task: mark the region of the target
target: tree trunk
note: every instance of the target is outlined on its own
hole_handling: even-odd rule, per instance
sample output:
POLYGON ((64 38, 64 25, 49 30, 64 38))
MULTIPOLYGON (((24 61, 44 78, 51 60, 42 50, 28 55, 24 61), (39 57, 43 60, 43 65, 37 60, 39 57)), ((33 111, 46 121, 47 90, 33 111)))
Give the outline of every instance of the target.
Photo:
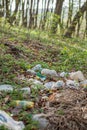
POLYGON ((35 22, 35 29, 37 27, 37 23, 38 11, 39 4, 39 0, 37 0, 37 6, 36 11, 35 22))
POLYGON ((78 22, 78 19, 80 19, 82 15, 83 15, 86 10, 87 5, 86 7, 87 2, 87 0, 76 14, 74 17, 74 18, 71 24, 67 30, 66 31, 64 35, 66 37, 71 37, 73 32, 75 31, 75 28, 78 22))
POLYGON ((24 25, 24 4, 25 4, 23 0, 22 1, 22 25, 24 25))
POLYGON ((0 17, 3 17, 4 15, 4 0, 2 1, 0 1, 0 17))
POLYGON ((71 24, 73 12, 73 3, 74 5, 73 0, 69 0, 69 7, 68 16, 67 25, 67 29, 70 24, 71 24))
MULTIPOLYGON (((26 4, 27 2, 26 6, 26 10, 23 22, 25 23, 23 23, 24 27, 27 27, 27 20, 28 8, 29 3, 28 0, 27 0, 26 4)), ((25 2, 25 1, 24 0, 24 2, 25 2)))
POLYGON ((10 20, 10 21, 11 26, 16 19, 16 16, 20 2, 20 0, 16 0, 16 6, 14 12, 11 17, 10 20))
POLYGON ((10 16, 9 5, 9 0, 6 0, 6 16, 8 23, 9 21, 10 16))
MULTIPOLYGON (((87 38, 87 3, 86 4, 86 16, 85 20, 86 18, 86 24, 85 31, 85 35, 87 38)), ((87 2, 87 1, 87 0, 85 1, 87 2)))
POLYGON ((56 0, 56 5, 54 13, 55 14, 57 15, 54 15, 53 20, 53 21, 51 29, 52 33, 56 33, 58 24, 60 25, 61 21, 61 16, 62 8, 64 0, 56 0), (57 16, 58 16, 58 17, 57 18, 57 16), (56 19, 58 20, 55 20, 56 19))
MULTIPOLYGON (((77 30, 77 38, 79 35, 81 23, 81 20, 79 19, 78 18, 78 22, 77 25, 78 23, 77 30)), ((79 0, 79 11, 81 7, 81 0, 79 0)))
POLYGON ((32 12, 33 4, 33 0, 31 0, 30 13, 30 17, 29 24, 29 28, 32 28, 33 17, 32 14, 33 16, 32 12))
MULTIPOLYGON (((44 16, 43 20, 42 29, 45 29, 45 25, 47 17, 47 12, 48 14, 49 8, 50 0, 48 0, 47 5, 47 7, 44 11, 44 16)), ((46 0, 45 2, 45 8, 46 6, 46 0)))

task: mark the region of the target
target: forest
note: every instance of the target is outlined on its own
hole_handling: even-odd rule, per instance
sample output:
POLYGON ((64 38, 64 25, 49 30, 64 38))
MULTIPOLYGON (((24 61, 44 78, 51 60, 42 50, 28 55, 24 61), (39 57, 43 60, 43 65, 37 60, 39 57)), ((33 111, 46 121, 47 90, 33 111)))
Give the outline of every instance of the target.
POLYGON ((1 19, 3 16, 9 24, 12 25, 22 26, 27 28, 30 29, 36 29, 36 28, 44 30, 48 30, 55 34, 56 33, 64 35, 66 37, 77 36, 81 35, 82 37, 86 37, 87 33, 87 1, 79 0, 75 1, 73 0, 65 1, 67 2, 65 6, 64 4, 64 0, 0 0, 0 15, 1 19))
POLYGON ((0 130, 87 130, 87 0, 0 0, 0 130))

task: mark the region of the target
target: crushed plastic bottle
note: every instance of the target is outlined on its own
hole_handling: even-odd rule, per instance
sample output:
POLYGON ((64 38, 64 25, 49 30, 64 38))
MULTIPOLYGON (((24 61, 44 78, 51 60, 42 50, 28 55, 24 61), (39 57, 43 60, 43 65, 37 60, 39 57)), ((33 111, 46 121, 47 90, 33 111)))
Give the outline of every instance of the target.
POLYGON ((1 110, 0 111, 0 126, 4 125, 4 126, 10 130, 23 130, 25 127, 22 121, 16 121, 5 112, 1 110))
POLYGON ((83 80, 85 81, 80 82, 80 86, 83 87, 87 87, 87 80, 83 80))
POLYGON ((64 78, 65 77, 69 74, 66 72, 61 72, 60 75, 60 77, 64 78))
POLYGON ((31 69, 36 72, 38 71, 41 71, 42 69, 41 65, 39 64, 36 65, 36 66, 31 69))
POLYGON ((43 83, 38 80, 32 78, 28 80, 31 85, 35 84, 36 85, 42 85, 43 83))
POLYGON ((33 70, 28 69, 27 72, 29 75, 34 75, 32 76, 36 75, 36 72, 33 70))
POLYGON ((4 85, 0 85, 0 91, 13 91, 13 86, 5 84, 4 85))
POLYGON ((44 84, 45 88, 49 90, 51 90, 53 85, 56 83, 52 81, 53 82, 48 82, 44 84))
POLYGON ((36 74, 38 78, 42 79, 40 80, 42 81, 46 80, 46 76, 43 76, 40 72, 36 72, 38 73, 36 74))
POLYGON ((78 89, 79 85, 79 83, 74 80, 67 80, 66 83, 66 87, 78 89))
POLYGON ((30 94, 31 93, 31 89, 28 87, 26 87, 19 90, 23 91, 25 94, 30 94))
POLYGON ((58 77, 58 75, 56 71, 54 70, 46 69, 42 69, 41 74, 46 76, 50 78, 58 77))
POLYGON ((16 100, 15 103, 17 107, 21 107, 32 108, 34 107, 34 102, 22 100, 23 101, 19 100, 16 100))
POLYGON ((84 81, 85 79, 85 78, 82 72, 80 71, 75 71, 77 72, 73 72, 69 74, 71 79, 73 80, 80 81, 84 81))
POLYGON ((33 115, 33 119, 32 117, 33 120, 38 122, 39 129, 41 130, 45 130, 47 127, 49 123, 50 122, 46 119, 46 115, 42 113, 41 114, 37 114, 33 115))
POLYGON ((64 87, 65 83, 61 80, 57 81, 52 87, 52 89, 57 89, 63 87, 64 87))

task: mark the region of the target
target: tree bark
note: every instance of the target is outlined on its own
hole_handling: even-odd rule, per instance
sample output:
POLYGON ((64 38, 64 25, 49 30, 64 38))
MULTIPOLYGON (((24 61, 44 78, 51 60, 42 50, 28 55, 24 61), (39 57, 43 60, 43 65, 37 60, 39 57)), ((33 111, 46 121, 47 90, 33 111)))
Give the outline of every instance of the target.
POLYGON ((30 17, 29 24, 29 28, 32 28, 33 19, 33 15, 32 17, 33 14, 32 12, 33 4, 33 0, 31 0, 30 13, 30 17))
POLYGON ((20 2, 20 0, 16 0, 16 6, 14 12, 10 18, 10 24, 12 25, 15 20, 16 20, 16 16, 20 2))
POLYGON ((4 0, 2 1, 0 1, 0 17, 3 17, 4 15, 4 0))
POLYGON ((59 17, 58 18, 54 15, 53 21, 51 29, 52 33, 56 33, 58 24, 60 25, 61 21, 61 16, 62 8, 64 0, 56 0, 56 5, 54 13, 55 14, 59 17), (55 20, 55 16, 57 19, 58 20, 55 20))
POLYGON ((36 11, 35 22, 35 29, 37 26, 37 22, 38 12, 39 4, 39 0, 37 0, 37 6, 36 11))
POLYGON ((80 16, 84 16, 83 15, 86 10, 87 6, 86 7, 87 3, 87 0, 76 14, 74 17, 74 18, 71 24, 67 30, 66 31, 64 35, 64 36, 69 38, 73 35, 72 34, 75 30, 76 24, 77 26, 78 20, 82 17, 80 16))
POLYGON ((6 16, 8 23, 9 21, 10 16, 9 5, 9 0, 6 0, 6 16))

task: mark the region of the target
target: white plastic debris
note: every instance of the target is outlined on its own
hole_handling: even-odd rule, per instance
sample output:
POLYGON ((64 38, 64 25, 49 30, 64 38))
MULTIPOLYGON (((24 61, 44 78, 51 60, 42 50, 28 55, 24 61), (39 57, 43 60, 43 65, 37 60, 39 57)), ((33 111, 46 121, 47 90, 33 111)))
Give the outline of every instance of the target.
POLYGON ((87 80, 83 80, 85 81, 80 82, 80 86, 83 87, 87 87, 87 80))
POLYGON ((24 125, 22 121, 18 121, 20 122, 16 121, 5 112, 0 110, 0 126, 3 125, 10 130, 23 130, 25 126, 24 125))
POLYGON ((56 83, 54 82, 48 82, 43 85, 47 88, 45 89, 52 89, 52 86, 56 83))
POLYGON ((79 83, 74 80, 75 81, 71 80, 67 80, 66 83, 66 87, 73 88, 74 88, 78 89, 79 85, 79 83))
POLYGON ((60 73, 60 77, 64 78, 64 76, 65 78, 68 73, 66 72, 61 72, 63 73, 60 73))
POLYGON ((57 77, 58 75, 56 71, 54 70, 46 69, 42 69, 41 74, 51 78, 57 77))
POLYGON ((37 115, 33 115, 33 120, 38 122, 39 129, 41 130, 45 130, 49 123, 50 122, 46 119, 46 115, 44 114, 35 114, 37 115))
POLYGON ((42 69, 41 65, 39 64, 36 65, 36 66, 31 69, 34 71, 41 71, 42 69))
POLYGON ((31 89, 28 87, 24 87, 26 88, 23 88, 20 90, 25 92, 23 93, 30 94, 31 93, 31 89))
POLYGON ((85 80, 85 78, 82 72, 80 71, 76 71, 78 72, 74 72, 70 73, 70 77, 72 80, 81 81, 85 80))
POLYGON ((61 80, 57 81, 52 87, 52 89, 57 89, 63 87, 64 87, 65 83, 61 80))
POLYGON ((0 85, 0 91, 13 91, 13 86, 5 84, 4 85, 0 85))
POLYGON ((43 83, 38 80, 34 79, 30 78, 32 79, 27 80, 33 85, 33 84, 37 84, 42 85, 43 83))
POLYGON ((28 69, 27 72, 29 75, 36 75, 36 72, 33 70, 28 69))

